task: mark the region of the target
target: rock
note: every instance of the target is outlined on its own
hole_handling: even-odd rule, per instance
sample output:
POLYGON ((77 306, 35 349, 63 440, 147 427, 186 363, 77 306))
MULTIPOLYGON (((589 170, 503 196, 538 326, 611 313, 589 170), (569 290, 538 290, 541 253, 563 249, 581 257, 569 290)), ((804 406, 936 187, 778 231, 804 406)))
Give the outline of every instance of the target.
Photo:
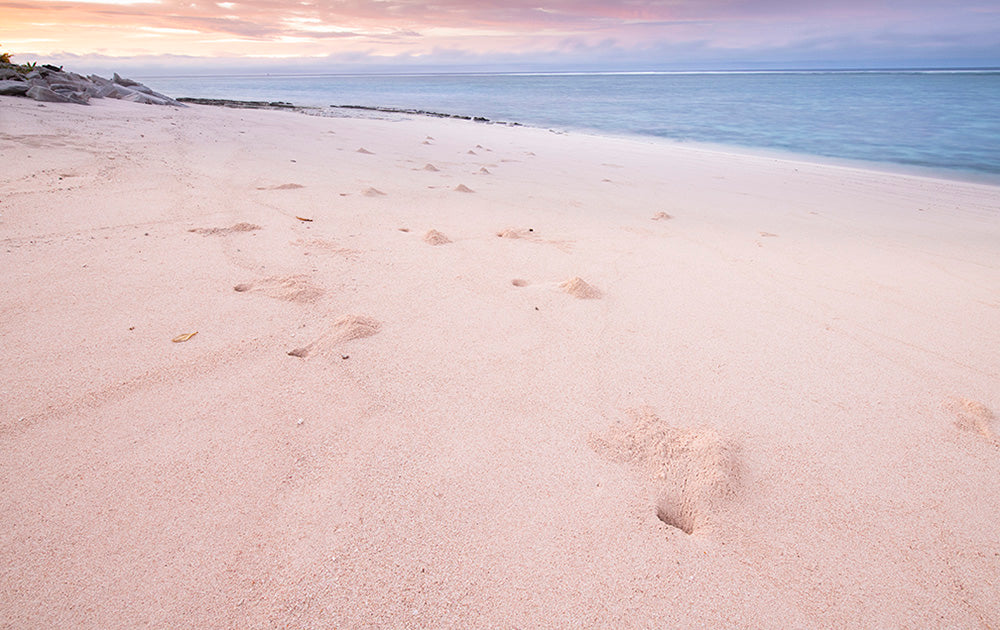
POLYGON ((49 65, 38 66, 25 74, 21 74, 22 68, 11 64, 0 64, 0 95, 26 96, 35 100, 50 102, 69 102, 88 105, 90 98, 113 98, 146 104, 169 105, 184 107, 183 103, 154 91, 138 82, 124 78, 115 73, 113 81, 93 74, 87 77, 49 65))
POLYGON ((113 78, 113 82, 120 85, 127 87, 139 86, 141 84, 135 81, 122 77, 116 73, 114 73, 113 78))
POLYGON ((78 104, 89 105, 90 95, 85 92, 72 92, 63 94, 63 95, 70 99, 70 101, 78 104))
POLYGON ((168 103, 164 100, 151 95, 140 92, 133 92, 130 94, 122 98, 121 100, 146 104, 165 105, 168 103))
POLYGON ((109 84, 99 88, 97 94, 98 98, 105 98, 103 97, 118 99, 122 99, 134 93, 134 91, 128 88, 114 84, 109 84))
POLYGON ((28 97, 40 102, 57 102, 64 103, 73 102, 71 99, 54 91, 47 87, 35 85, 27 90, 25 94, 28 97))
POLYGON ((23 81, 11 80, 0 80, 0 95, 9 96, 20 96, 25 95, 31 85, 23 81))

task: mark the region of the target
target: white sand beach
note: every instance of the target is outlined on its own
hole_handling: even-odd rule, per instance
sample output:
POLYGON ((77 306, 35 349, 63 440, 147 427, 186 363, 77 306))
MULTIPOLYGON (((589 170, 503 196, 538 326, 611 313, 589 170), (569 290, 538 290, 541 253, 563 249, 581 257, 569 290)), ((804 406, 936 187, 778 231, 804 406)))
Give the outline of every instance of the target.
POLYGON ((85 106, 0 97, 0 628, 991 628, 1000 620, 1000 187, 641 140, 420 117, 326 118, 279 111, 155 106, 104 99, 85 106))

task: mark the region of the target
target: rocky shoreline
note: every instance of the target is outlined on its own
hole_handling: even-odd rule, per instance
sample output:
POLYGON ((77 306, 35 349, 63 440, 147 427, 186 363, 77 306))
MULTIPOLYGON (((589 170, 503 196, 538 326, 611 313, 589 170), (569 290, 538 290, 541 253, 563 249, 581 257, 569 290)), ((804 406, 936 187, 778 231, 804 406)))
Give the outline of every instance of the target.
POLYGON ((184 106, 180 101, 154 91, 139 82, 124 78, 115 73, 111 80, 94 74, 86 76, 66 71, 59 67, 49 65, 27 66, 0 62, 0 95, 25 97, 42 102, 71 103, 88 105, 91 98, 111 98, 146 104, 184 106))
POLYGON ((299 106, 291 103, 279 101, 247 101, 227 99, 180 97, 176 100, 182 103, 218 106, 241 109, 256 109, 289 110, 320 116, 329 115, 331 110, 345 110, 381 113, 413 115, 462 120, 511 126, 523 126, 517 122, 495 121, 486 117, 444 113, 418 109, 355 105, 330 105, 329 109, 315 106, 299 106))
POLYGON ((258 109, 289 110, 319 116, 331 115, 333 110, 342 110, 435 117, 511 126, 522 126, 517 122, 495 121, 486 117, 444 113, 418 109, 355 105, 330 105, 329 108, 302 106, 280 101, 247 101, 226 99, 186 97, 173 98, 157 92, 139 82, 122 77, 116 73, 109 79, 93 74, 85 76, 51 65, 29 66, 0 62, 0 96, 20 96, 43 102, 73 103, 88 105, 91 98, 111 98, 140 103, 183 107, 187 104, 195 104, 243 109, 258 109))

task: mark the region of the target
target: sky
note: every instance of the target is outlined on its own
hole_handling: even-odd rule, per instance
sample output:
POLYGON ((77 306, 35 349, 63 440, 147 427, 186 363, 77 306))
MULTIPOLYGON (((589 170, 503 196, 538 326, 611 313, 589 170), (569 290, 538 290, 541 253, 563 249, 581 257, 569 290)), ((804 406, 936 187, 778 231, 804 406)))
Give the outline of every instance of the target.
POLYGON ((134 69, 154 74, 245 72, 526 71, 640 71, 829 68, 1000 67, 1000 2, 996 0, 620 0, 95 0, 0 0, 0 52, 10 53, 15 62, 37 61, 59 64, 78 71, 134 69))

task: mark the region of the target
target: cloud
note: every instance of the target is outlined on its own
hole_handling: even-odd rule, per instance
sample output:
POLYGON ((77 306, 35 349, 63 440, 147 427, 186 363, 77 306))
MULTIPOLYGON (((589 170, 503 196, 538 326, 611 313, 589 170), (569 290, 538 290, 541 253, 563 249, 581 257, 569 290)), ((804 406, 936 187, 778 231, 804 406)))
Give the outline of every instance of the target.
POLYGON ((832 63, 837 59, 855 64, 861 51, 875 59, 928 60, 936 51, 943 63, 958 59, 978 59, 981 65, 1000 65, 994 42, 1000 41, 1000 8, 982 0, 958 0, 949 4, 928 0, 873 1, 841 0, 836 3, 810 3, 799 0, 361 0, 148 0, 140 4, 133 0, 40 0, 36 2, 0 0, 0 43, 16 54, 55 55, 67 50, 85 54, 151 59, 183 51, 188 56, 227 64, 262 58, 289 57, 364 60, 376 62, 392 59, 404 66, 416 60, 450 63, 460 59, 495 65, 556 62, 602 66, 633 64, 637 66, 748 63, 832 63))

